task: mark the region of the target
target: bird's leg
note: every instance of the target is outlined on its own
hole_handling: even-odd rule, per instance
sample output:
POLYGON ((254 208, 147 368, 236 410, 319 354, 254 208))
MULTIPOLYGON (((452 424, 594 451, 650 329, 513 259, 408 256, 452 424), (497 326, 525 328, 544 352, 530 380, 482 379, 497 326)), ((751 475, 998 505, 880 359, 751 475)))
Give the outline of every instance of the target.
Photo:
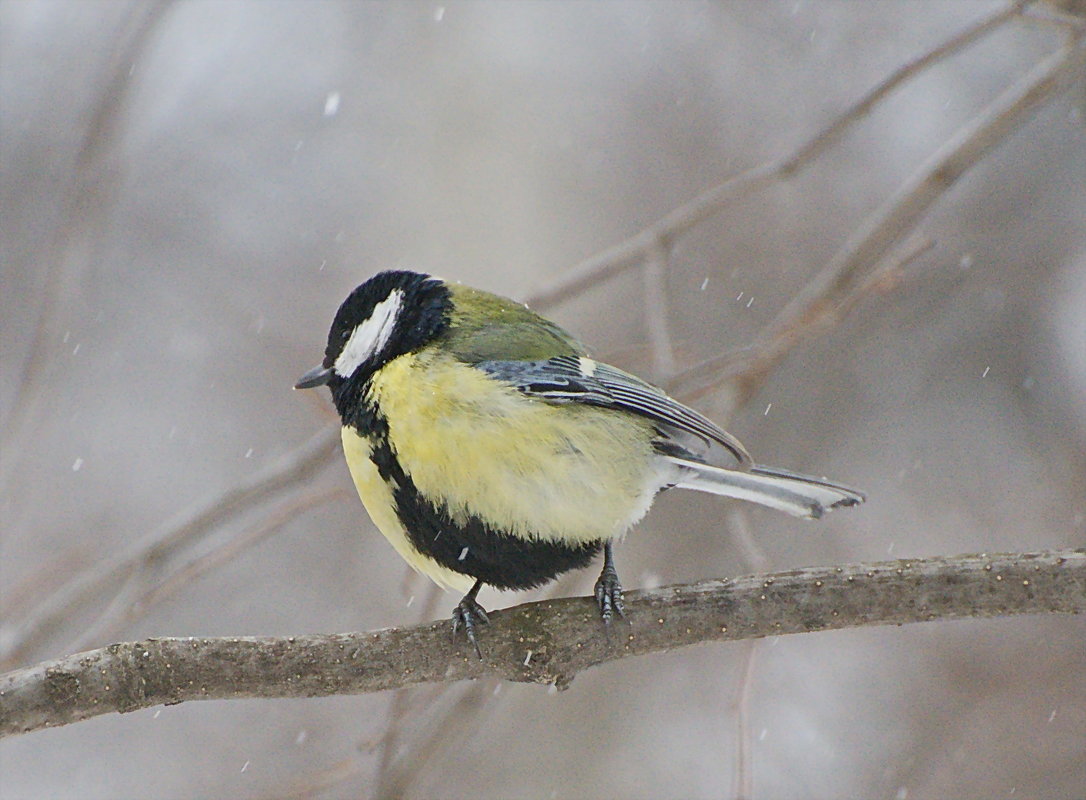
POLYGON ((486 612, 477 601, 476 597, 483 584, 482 580, 477 580, 453 611, 453 633, 454 636, 462 625, 469 641, 473 646, 478 657, 482 659, 481 652, 476 639, 475 628, 477 623, 488 623, 489 619, 486 612))
POLYGON ((615 569, 611 541, 604 544, 604 565, 600 576, 595 585, 595 597, 603 620, 606 625, 610 625, 614 612, 625 619, 622 592, 622 588, 615 569))

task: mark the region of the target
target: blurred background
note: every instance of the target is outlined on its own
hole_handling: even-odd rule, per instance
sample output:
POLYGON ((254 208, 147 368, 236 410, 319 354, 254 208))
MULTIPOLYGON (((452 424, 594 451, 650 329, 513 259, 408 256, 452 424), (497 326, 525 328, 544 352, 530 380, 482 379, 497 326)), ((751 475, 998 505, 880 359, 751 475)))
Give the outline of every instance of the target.
MULTIPOLYGON (((0 5, 2 539, 0 545, 4 670, 119 640, 151 636, 277 635, 374 629, 447 616, 457 600, 413 577, 365 516, 338 452, 316 439, 336 429, 326 394, 291 392, 293 381, 320 359, 332 314, 350 289, 381 268, 408 267, 525 299, 737 172, 789 154, 899 67, 1006 6, 997 2, 319 2, 10 0, 0 5), (143 545, 226 492, 303 455, 310 459, 279 488, 170 549, 143 545), (135 553, 141 570, 112 572, 102 567, 135 553), (72 596, 72 583, 106 575, 104 584, 72 596), (48 625, 43 610, 64 600, 48 625)), ((0 743, 0 798, 594 798, 959 798, 1086 797, 1086 626, 1083 619, 1040 617, 875 628, 705 646, 603 666, 578 677, 568 692, 485 682, 313 700, 206 702, 113 715, 0 743)), ((831 477, 866 490, 869 503, 814 524, 692 493, 668 492, 616 552, 624 585, 635 588, 816 564, 1086 545, 1086 89, 1081 77, 1070 90, 1048 100, 937 200, 918 230, 934 244, 871 291, 833 328, 804 336, 741 404, 725 384, 695 401, 745 442, 760 462, 831 477)), ((752 342, 913 172, 1064 41, 1058 26, 1018 17, 907 83, 793 177, 742 198, 677 237, 659 282, 646 282, 637 266, 545 308, 605 358, 657 381, 752 342)), ((549 591, 587 595, 597 571, 570 575, 549 591)), ((541 595, 482 593, 493 609, 541 595)))

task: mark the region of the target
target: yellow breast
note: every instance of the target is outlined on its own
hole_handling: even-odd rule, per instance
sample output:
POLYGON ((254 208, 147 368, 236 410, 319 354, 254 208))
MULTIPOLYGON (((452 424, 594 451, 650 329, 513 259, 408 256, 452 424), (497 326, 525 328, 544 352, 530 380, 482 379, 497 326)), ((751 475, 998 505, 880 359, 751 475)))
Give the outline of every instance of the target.
MULTIPOLYGON (((444 502, 453 521, 463 521, 470 515, 482 518, 492 527, 521 537, 539 537, 575 543, 615 538, 645 514, 658 488, 652 448, 653 428, 647 420, 581 404, 554 405, 527 398, 513 388, 502 386, 484 373, 437 351, 402 356, 389 363, 372 379, 370 396, 388 422, 390 444, 399 462, 420 493, 432 501, 444 502)), ((359 489, 390 508, 388 489, 371 465, 354 477, 359 489)), ((391 511, 382 512, 381 520, 363 497, 377 524, 409 562, 409 545, 391 511)))

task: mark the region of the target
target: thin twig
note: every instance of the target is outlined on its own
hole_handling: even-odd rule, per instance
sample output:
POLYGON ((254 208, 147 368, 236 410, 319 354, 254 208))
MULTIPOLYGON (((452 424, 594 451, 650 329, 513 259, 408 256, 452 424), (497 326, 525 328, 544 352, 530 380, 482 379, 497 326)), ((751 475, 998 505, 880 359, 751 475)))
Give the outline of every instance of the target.
POLYGON ((651 348, 654 377, 660 382, 675 373, 675 359, 670 332, 666 278, 670 256, 668 247, 660 242, 650 250, 642 272, 644 318, 647 326, 651 348))
POLYGON ((99 642, 108 641, 151 609, 203 575, 228 563, 243 552, 268 538, 305 511, 347 493, 341 489, 324 489, 309 492, 281 504, 255 523, 245 528, 209 552, 190 559, 155 581, 137 581, 137 574, 130 575, 129 582, 136 585, 133 590, 120 593, 107 610, 79 636, 72 649, 89 647, 99 642), (135 589, 141 590, 137 597, 135 589))
POLYGON ((39 643, 62 628, 74 609, 85 604, 100 591, 113 588, 138 570, 152 567, 181 548, 200 540, 228 520, 252 508, 284 488, 309 478, 328 463, 339 444, 339 429, 329 428, 322 430, 301 446, 244 480, 209 498, 128 547, 88 569, 53 594, 10 633, 10 644, 1 663, 5 668, 18 663, 39 643))
MULTIPOLYGON (((761 641, 753 640, 745 643, 746 650, 741 657, 742 665, 736 687, 734 704, 736 737, 733 794, 735 800, 750 800, 753 796, 753 735, 750 722, 750 699, 753 693, 754 669, 757 652, 761 645, 761 641)), ((728 515, 731 537, 743 555, 743 563, 755 573, 767 571, 770 562, 753 534, 748 507, 735 504, 728 515)))
MULTIPOLYGON (((1073 10, 1066 10, 1059 8, 1054 2, 1042 3, 1030 2, 1029 7, 1023 10, 1022 15, 1024 19, 1038 22, 1049 25, 1054 25, 1072 33, 1079 32, 1086 32, 1086 16, 1077 15, 1073 10)), ((1086 14, 1086 9, 1080 1, 1079 8, 1079 14, 1086 14)))
POLYGON ((754 794, 753 787, 754 770, 752 765, 753 739, 750 722, 750 704, 757 651, 763 644, 759 641, 750 641, 745 643, 745 651, 742 656, 740 677, 736 689, 735 705, 736 721, 736 746, 733 797, 737 800, 752 800, 754 794))
POLYGON ((447 748, 471 739, 486 718, 484 714, 497 700, 495 689, 501 685, 495 678, 490 678, 477 681, 467 687, 428 734, 395 760, 374 793, 375 800, 398 800, 407 796, 412 784, 424 773, 424 765, 429 765, 447 748))
POLYGON ((93 546, 89 543, 84 545, 74 545, 67 548, 51 559, 24 574, 18 581, 6 583, 0 601, 0 618, 12 619, 28 613, 46 597, 63 585, 65 581, 85 567, 88 562, 93 560, 93 546))
POLYGON ((802 313, 795 313, 795 299, 781 311, 751 345, 707 360, 675 376, 665 384, 668 391, 683 399, 694 399, 727 383, 733 385, 731 397, 733 407, 741 406, 745 402, 792 349, 839 323, 855 305, 873 291, 889 284, 890 278, 934 246, 934 242, 926 238, 916 237, 905 242, 904 246, 881 261, 871 265, 862 278, 849 283, 821 281, 820 293, 808 286, 796 296, 802 299, 802 313))
MULTIPOLYGON (((873 214, 861 225, 829 263, 780 313, 779 322, 770 336, 773 346, 763 348, 760 369, 769 369, 791 345, 794 331, 833 320, 837 311, 826 306, 854 295, 898 240, 912 230, 935 201, 955 182, 1015 129, 1026 122, 1041 102, 1055 95, 1070 85, 1083 59, 1083 34, 1070 37, 1070 42, 1042 61, 954 135, 873 214)), ((678 393, 694 392, 719 381, 722 373, 734 369, 734 357, 726 356, 704 362, 671 382, 670 388, 678 393)))
POLYGON ((780 180, 791 178, 811 163, 848 130, 866 117, 878 103, 915 75, 958 52, 1019 14, 1026 2, 1017 2, 978 21, 925 54, 892 73, 790 154, 778 160, 767 162, 735 175, 665 215, 638 233, 576 265, 528 295, 527 303, 540 310, 555 305, 640 263, 653 249, 669 245, 676 237, 719 212, 729 204, 760 190, 780 180))
POLYGON ((924 70, 960 51, 994 30, 1010 19, 1019 15, 1033 0, 1018 0, 1007 7, 979 20, 951 38, 910 62, 901 66, 851 106, 834 121, 804 144, 790 157, 783 160, 780 166, 781 172, 787 175, 817 158, 834 143, 854 124, 868 115, 874 107, 900 86, 924 70))
POLYGON ((49 661, 0 676, 0 737, 63 725, 102 714, 203 699, 309 697, 370 692, 422 683, 489 677, 566 688, 579 672, 604 662, 701 643, 864 626, 1030 614, 1086 612, 1086 549, 1030 553, 957 556, 802 569, 628 593, 625 609, 629 626, 618 643, 603 634, 593 598, 571 598, 531 603, 492 613, 480 660, 462 638, 450 638, 448 621, 365 633, 290 637, 172 638, 125 643, 49 661))
POLYGON ((56 227, 56 234, 38 263, 48 272, 42 286, 42 295, 28 350, 24 359, 11 408, 1 429, 0 487, 6 490, 21 454, 35 450, 25 444, 42 409, 50 406, 40 403, 46 371, 56 363, 58 346, 62 340, 62 320, 66 318, 81 275, 92 261, 92 249, 117 198, 122 182, 117 163, 117 148, 122 139, 122 124, 132 85, 132 65, 138 63, 173 0, 156 0, 148 3, 134 3, 137 13, 126 13, 123 24, 126 29, 118 38, 100 96, 90 106, 94 111, 76 158, 74 176, 64 200, 64 222, 56 227))

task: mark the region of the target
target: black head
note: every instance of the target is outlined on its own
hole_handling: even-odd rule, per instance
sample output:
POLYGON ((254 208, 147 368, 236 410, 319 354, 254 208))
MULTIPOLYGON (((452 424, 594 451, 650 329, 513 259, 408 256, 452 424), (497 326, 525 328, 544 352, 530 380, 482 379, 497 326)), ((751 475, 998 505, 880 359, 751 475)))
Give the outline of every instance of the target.
POLYGON ((431 341, 446 328, 451 307, 450 293, 444 282, 428 275, 405 271, 386 271, 376 275, 354 289, 339 308, 331 326, 323 363, 300 379, 294 388, 308 388, 328 384, 342 415, 341 395, 358 397, 365 383, 374 372, 393 358, 418 349, 431 341))

